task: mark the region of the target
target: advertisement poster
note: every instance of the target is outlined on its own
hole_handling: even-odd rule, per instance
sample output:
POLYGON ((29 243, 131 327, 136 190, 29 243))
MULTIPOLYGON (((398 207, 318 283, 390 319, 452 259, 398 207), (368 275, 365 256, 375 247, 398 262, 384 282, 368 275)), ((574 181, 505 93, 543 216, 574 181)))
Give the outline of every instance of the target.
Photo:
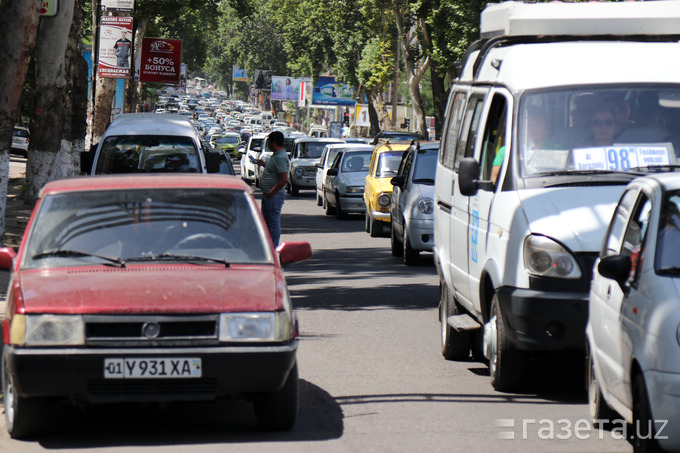
POLYGON ((355 96, 353 87, 346 84, 339 84, 334 77, 323 76, 319 78, 318 82, 314 85, 314 89, 312 97, 312 104, 323 105, 355 106, 355 96))
POLYGON ((302 79, 282 76, 273 76, 271 84, 271 100, 280 100, 297 101, 300 97, 300 83, 302 79))
POLYGON ((99 63, 98 77, 123 78, 129 78, 131 75, 130 65, 133 47, 132 39, 133 23, 133 17, 106 16, 102 16, 100 24, 99 57, 98 61, 99 63))
POLYGON ((267 90, 271 89, 272 70, 255 70, 255 89, 262 90, 262 89, 267 90))
POLYGON ((240 68, 237 66, 233 66, 232 80, 235 82, 248 82, 248 78, 247 73, 245 68, 240 68))
MULTIPOLYGON (((356 120, 356 126, 361 126, 370 127, 370 122, 368 108, 368 104, 356 104, 355 110, 356 120)), ((392 108, 391 104, 386 106, 390 118, 391 120, 392 114, 392 108)))
POLYGON ((178 39, 154 38, 144 38, 141 49, 140 78, 140 82, 152 82, 176 85, 180 85, 181 59, 181 49, 182 41, 178 39))
POLYGON ((134 0, 101 0, 101 10, 104 11, 130 12, 134 11, 134 0))

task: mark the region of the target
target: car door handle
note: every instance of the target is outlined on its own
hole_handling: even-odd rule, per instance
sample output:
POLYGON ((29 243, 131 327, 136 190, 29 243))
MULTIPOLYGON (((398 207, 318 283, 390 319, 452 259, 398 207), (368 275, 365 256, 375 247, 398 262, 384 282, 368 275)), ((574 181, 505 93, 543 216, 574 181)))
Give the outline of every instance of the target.
POLYGON ((607 298, 608 300, 611 296, 612 290, 611 285, 608 286, 607 294, 607 298))

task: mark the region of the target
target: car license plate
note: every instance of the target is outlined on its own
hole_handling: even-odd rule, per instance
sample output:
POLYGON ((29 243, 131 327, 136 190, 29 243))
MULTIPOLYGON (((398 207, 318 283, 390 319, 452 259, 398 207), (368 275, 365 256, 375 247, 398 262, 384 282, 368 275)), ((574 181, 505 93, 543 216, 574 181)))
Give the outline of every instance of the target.
POLYGON ((198 378, 202 377, 201 358, 111 358, 104 360, 104 378, 111 379, 125 379, 129 378, 133 379, 156 378, 198 378))

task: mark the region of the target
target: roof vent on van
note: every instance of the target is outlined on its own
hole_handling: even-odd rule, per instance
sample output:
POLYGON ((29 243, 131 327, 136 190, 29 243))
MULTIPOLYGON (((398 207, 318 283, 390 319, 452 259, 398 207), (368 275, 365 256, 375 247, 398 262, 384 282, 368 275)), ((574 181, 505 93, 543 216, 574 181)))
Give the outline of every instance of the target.
POLYGON ((564 3, 560 2, 538 3, 526 3, 511 1, 488 5, 481 14, 480 30, 481 38, 491 38, 501 36, 584 36, 611 35, 679 35, 678 22, 680 18, 680 2, 669 0, 655 1, 611 2, 586 2, 564 3))

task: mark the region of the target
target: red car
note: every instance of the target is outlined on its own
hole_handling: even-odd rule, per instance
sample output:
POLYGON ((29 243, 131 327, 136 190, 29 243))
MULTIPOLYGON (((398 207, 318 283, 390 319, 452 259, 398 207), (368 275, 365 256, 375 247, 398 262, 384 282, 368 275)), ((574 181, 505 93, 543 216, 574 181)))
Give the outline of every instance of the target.
POLYGON ((298 402, 298 375, 296 361, 298 328, 281 265, 309 258, 312 253, 308 242, 283 243, 275 250, 249 187, 238 178, 220 175, 191 174, 139 175, 81 177, 50 182, 43 188, 17 254, 10 248, 0 248, 0 267, 13 271, 7 296, 7 316, 3 322, 2 377, 7 429, 13 438, 29 437, 41 433, 38 414, 47 398, 63 398, 79 404, 116 402, 214 400, 224 397, 252 400, 259 425, 265 429, 288 430, 295 424, 298 402))

